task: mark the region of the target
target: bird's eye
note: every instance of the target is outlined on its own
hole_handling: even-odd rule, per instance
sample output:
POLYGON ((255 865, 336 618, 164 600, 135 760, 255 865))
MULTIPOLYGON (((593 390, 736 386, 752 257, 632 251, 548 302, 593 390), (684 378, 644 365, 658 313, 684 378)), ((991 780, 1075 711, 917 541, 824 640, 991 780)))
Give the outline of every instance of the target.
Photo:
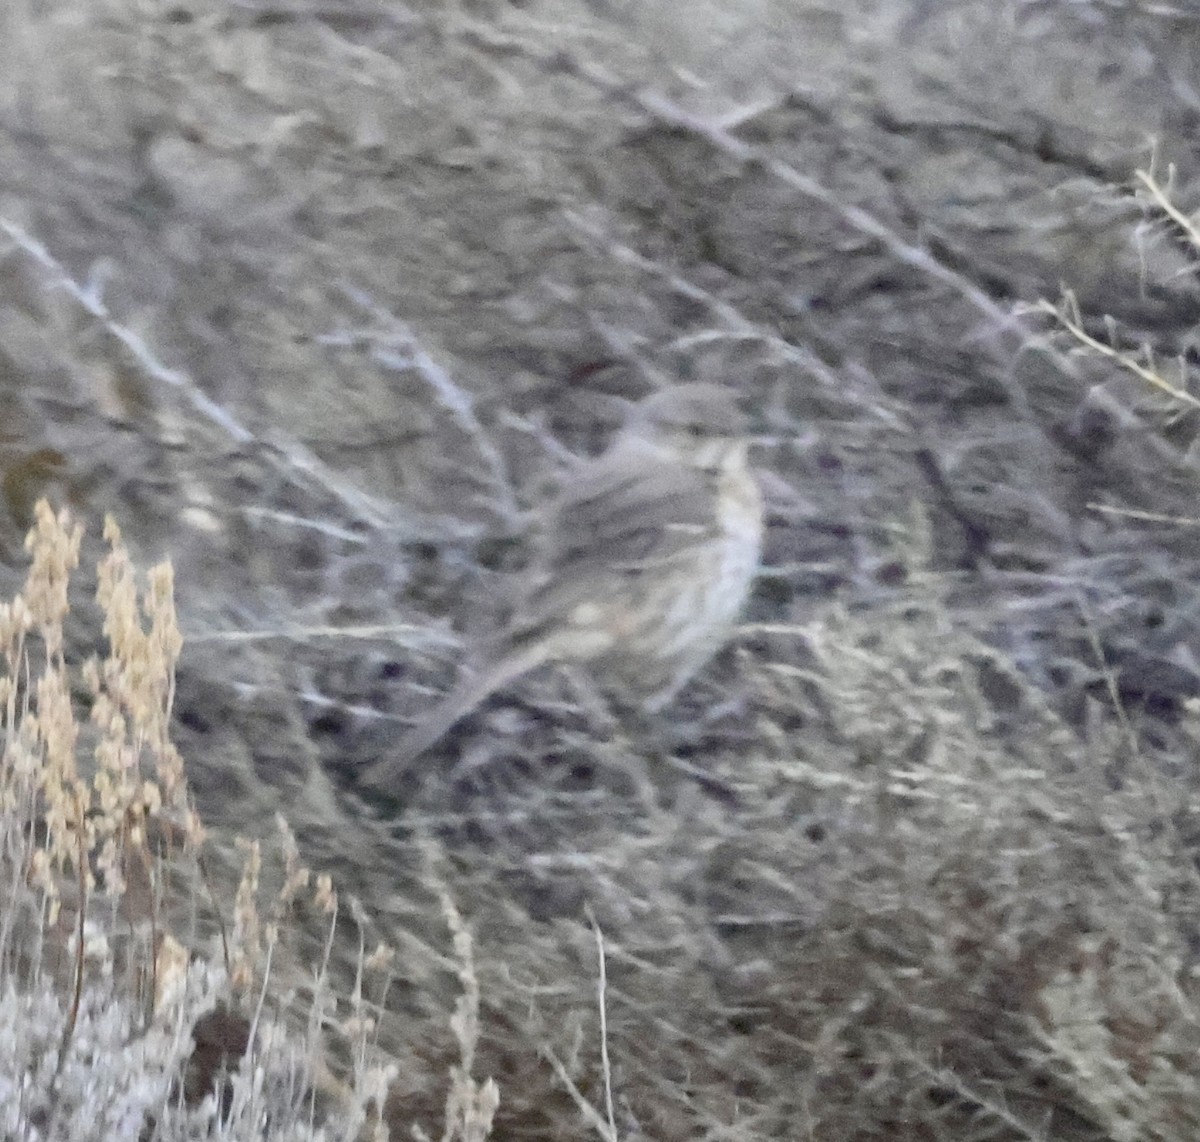
POLYGON ((686 426, 687 434, 694 439, 699 439, 705 434, 704 425, 697 423, 691 423, 686 426))

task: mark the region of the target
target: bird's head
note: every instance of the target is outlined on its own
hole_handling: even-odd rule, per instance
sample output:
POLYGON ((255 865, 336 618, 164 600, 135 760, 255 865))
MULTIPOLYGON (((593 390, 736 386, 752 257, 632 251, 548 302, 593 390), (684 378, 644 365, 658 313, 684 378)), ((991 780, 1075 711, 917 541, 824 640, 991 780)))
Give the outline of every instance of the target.
POLYGON ((686 383, 659 391, 644 399, 632 409, 626 431, 640 442, 699 469, 714 471, 744 463, 747 445, 745 421, 732 392, 712 383, 686 383))

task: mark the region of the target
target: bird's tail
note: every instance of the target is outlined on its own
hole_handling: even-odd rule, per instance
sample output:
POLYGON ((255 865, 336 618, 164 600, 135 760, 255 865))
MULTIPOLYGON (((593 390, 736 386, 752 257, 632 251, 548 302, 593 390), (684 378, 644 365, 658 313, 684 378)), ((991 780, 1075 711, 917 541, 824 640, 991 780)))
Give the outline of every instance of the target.
POLYGON ((545 645, 539 641, 510 652, 463 679, 415 725, 403 735, 388 755, 366 768, 360 780, 364 785, 380 788, 389 786, 407 770, 414 761, 439 741, 452 727, 493 693, 545 661, 545 645))

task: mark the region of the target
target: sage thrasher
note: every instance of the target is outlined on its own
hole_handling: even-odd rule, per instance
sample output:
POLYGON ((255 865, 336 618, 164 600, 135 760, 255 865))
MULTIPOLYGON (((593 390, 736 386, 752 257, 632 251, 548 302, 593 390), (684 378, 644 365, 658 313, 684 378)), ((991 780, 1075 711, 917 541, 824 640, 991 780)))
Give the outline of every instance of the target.
POLYGON ((547 662, 580 663, 601 683, 638 697, 648 712, 661 710, 726 641, 746 599, 759 564, 763 519, 761 496, 748 468, 745 426, 732 393, 714 384, 690 383, 664 389, 633 406, 625 426, 604 454, 570 471, 559 494, 537 513, 538 544, 510 621, 486 651, 482 663, 401 738, 392 753, 365 771, 366 784, 384 785, 495 691, 547 662))

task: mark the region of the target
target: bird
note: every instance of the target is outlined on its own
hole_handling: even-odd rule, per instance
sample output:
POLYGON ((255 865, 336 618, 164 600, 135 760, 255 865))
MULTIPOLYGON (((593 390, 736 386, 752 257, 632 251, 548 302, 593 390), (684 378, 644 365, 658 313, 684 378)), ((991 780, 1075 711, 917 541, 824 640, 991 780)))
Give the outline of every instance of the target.
POLYGON ((687 382, 662 388, 632 405, 624 425, 601 456, 581 462, 564 477, 560 491, 534 512, 534 550, 519 588, 512 616, 485 648, 480 663, 400 738, 388 755, 363 771, 366 786, 387 787, 493 693, 548 663, 579 664, 601 685, 637 698, 647 714, 660 713, 728 640, 751 589, 761 558, 763 511, 761 493, 749 467, 747 427, 732 391, 711 382, 687 382))

